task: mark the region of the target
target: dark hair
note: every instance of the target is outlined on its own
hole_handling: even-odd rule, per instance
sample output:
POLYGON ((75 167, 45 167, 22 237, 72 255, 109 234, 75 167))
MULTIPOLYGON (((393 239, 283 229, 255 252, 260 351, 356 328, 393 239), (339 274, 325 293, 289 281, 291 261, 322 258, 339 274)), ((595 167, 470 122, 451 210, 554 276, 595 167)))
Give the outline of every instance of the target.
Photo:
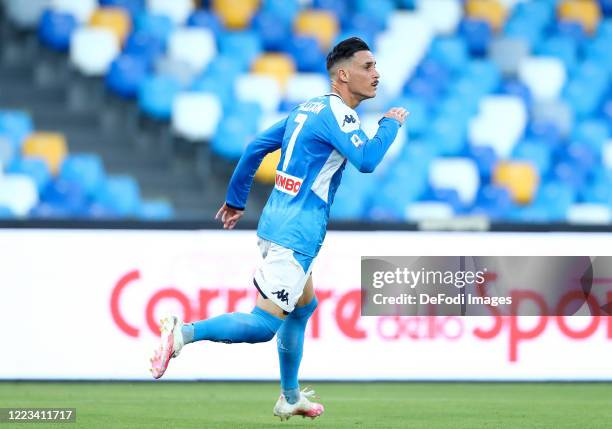
POLYGON ((327 62, 326 64, 328 73, 337 62, 350 58, 357 52, 365 50, 370 50, 369 46, 361 39, 357 37, 351 37, 340 42, 331 50, 327 56, 327 62))

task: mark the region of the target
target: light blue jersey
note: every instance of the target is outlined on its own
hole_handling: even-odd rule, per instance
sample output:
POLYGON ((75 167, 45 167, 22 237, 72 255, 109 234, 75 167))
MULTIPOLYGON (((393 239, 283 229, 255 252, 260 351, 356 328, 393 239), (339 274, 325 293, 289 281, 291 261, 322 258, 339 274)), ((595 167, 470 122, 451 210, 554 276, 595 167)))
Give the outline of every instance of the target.
POLYGON ((231 179, 227 193, 226 202, 228 206, 238 209, 244 209, 254 175, 265 155, 281 148, 281 156, 277 169, 274 188, 261 215, 257 232, 259 237, 311 257, 316 256, 324 240, 331 206, 347 159, 360 171, 366 173, 372 172, 380 162, 396 137, 400 124, 396 119, 382 118, 376 135, 370 140, 362 130, 357 113, 345 104, 337 94, 329 94, 314 98, 296 107, 286 118, 260 134, 248 145, 237 166, 231 179))

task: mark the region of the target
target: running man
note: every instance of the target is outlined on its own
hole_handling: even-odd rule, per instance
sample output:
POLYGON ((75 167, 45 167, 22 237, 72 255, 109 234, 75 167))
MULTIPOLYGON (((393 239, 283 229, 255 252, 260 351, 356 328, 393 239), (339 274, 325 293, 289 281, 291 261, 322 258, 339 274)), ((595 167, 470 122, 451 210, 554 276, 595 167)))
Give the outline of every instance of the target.
POLYGON ((255 173, 266 154, 281 148, 281 157, 277 168, 275 185, 260 218, 257 234, 263 261, 256 271, 253 282, 258 291, 256 305, 250 313, 231 313, 188 324, 174 316, 161 320, 161 344, 151 361, 153 378, 159 378, 164 374, 170 359, 177 356, 185 344, 204 340, 229 343, 256 343, 270 341, 276 334, 280 368, 281 394, 272 412, 283 420, 295 415, 314 418, 324 413, 323 405, 311 401, 314 391, 299 389, 298 374, 302 354, 306 324, 317 306, 311 275, 312 264, 324 240, 330 209, 347 160, 361 172, 370 173, 377 167, 394 140, 408 113, 401 107, 390 109, 380 121, 376 135, 370 140, 361 129, 358 116, 354 109, 364 100, 375 97, 379 80, 375 59, 367 44, 359 38, 352 37, 337 44, 327 57, 327 69, 330 75, 332 92, 312 99, 296 107, 287 117, 260 134, 248 145, 237 166, 230 181, 225 202, 216 215, 226 229, 232 229, 242 216, 255 173))

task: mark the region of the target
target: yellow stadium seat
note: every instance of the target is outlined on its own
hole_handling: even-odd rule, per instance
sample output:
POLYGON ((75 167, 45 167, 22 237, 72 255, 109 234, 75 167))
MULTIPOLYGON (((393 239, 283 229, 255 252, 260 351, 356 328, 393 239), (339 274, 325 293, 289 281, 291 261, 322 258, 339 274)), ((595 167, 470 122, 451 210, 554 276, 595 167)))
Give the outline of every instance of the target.
POLYGON ((527 204, 531 202, 535 194, 539 184, 539 177, 535 168, 531 163, 525 162, 520 162, 502 161, 495 167, 493 179, 494 183, 509 190, 514 201, 519 204, 527 204))
POLYGON ((109 30, 116 35, 120 42, 123 43, 131 31, 131 20, 129 15, 124 9, 110 7, 106 8, 100 8, 94 12, 90 19, 90 27, 103 28, 109 30))
POLYGON ((47 132, 35 132, 28 137, 24 143, 22 150, 23 157, 38 157, 43 159, 53 174, 57 174, 68 151, 66 140, 63 134, 47 132))
POLYGON ((269 76, 277 80, 282 88, 284 88, 288 80, 296 71, 296 67, 292 58, 288 55, 277 53, 265 53, 258 57, 253 64, 252 69, 253 73, 269 76))
POLYGON ((558 8, 558 16, 562 20, 579 22, 587 32, 594 33, 598 26, 601 19, 601 11, 597 2, 593 0, 566 0, 561 3, 558 8))
POLYGON ((507 11, 503 4, 496 0, 468 0, 465 4, 466 15, 472 18, 481 19, 487 21, 496 32, 502 29, 506 21, 507 15, 507 11))
POLYGON ((338 34, 339 26, 337 19, 332 13, 321 10, 305 10, 298 15, 294 24, 294 29, 297 34, 314 37, 317 39, 322 50, 326 51, 330 49, 338 34))
POLYGON ((258 182, 269 184, 271 184, 275 182, 276 169, 280 160, 281 153, 280 149, 267 155, 263 160, 259 168, 256 173, 255 178, 258 182))
POLYGON ((249 26, 251 19, 259 7, 259 0, 213 0, 212 10, 217 14, 225 26, 230 29, 235 30, 245 29, 249 26))

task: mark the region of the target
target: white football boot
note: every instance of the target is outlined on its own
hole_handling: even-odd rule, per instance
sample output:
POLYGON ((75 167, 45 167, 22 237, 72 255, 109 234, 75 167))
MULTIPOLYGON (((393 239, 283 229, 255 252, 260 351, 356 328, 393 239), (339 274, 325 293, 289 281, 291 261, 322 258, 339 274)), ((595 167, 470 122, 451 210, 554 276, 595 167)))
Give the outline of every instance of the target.
POLYGON ((324 405, 308 400, 311 398, 316 397, 314 391, 306 388, 300 392, 300 396, 298 400, 295 404, 289 404, 283 394, 281 394, 273 409, 274 415, 279 417, 281 421, 287 420, 292 416, 296 416, 309 417, 313 419, 321 415, 324 411, 324 405))
POLYGON ((158 379, 163 376, 168 366, 170 359, 178 356, 184 345, 182 331, 183 323, 177 316, 170 316, 160 320, 160 327, 161 335, 160 346, 155 351, 153 356, 150 360, 151 364, 151 372, 154 378, 158 379))

